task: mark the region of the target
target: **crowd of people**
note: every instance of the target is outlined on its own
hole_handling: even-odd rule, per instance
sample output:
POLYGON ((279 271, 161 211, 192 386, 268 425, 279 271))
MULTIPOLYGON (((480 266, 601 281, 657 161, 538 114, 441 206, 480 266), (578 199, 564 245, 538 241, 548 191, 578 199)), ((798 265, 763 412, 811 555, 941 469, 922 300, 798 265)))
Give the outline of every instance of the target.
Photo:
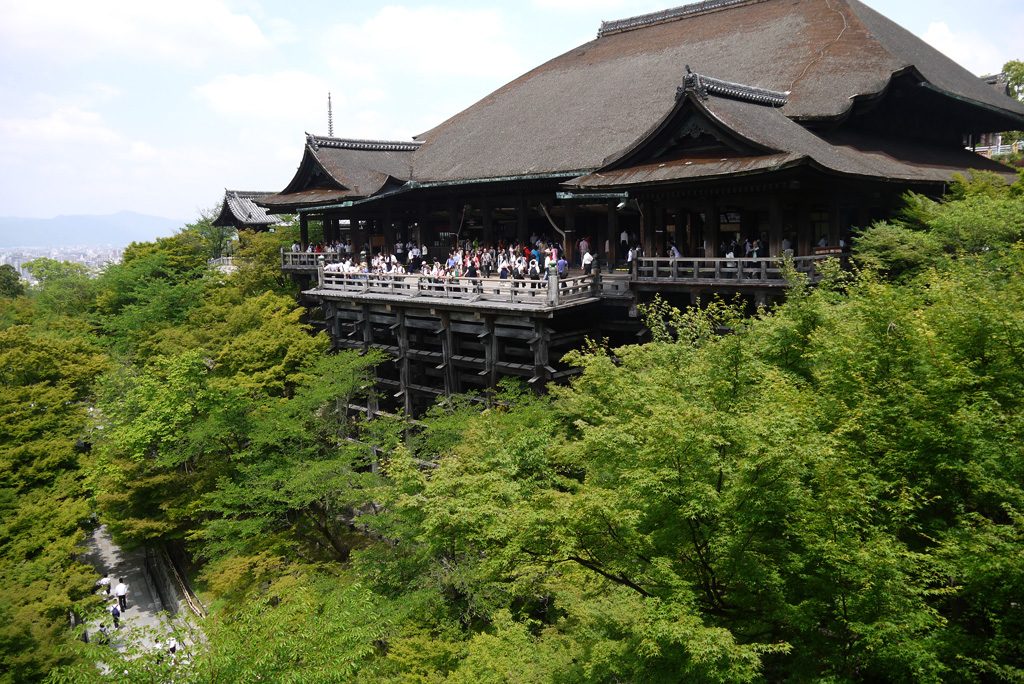
POLYGON ((567 277, 572 269, 578 268, 585 274, 590 274, 595 268, 597 257, 592 253, 588 238, 582 238, 577 244, 577 256, 571 265, 560 242, 548 238, 533 235, 528 242, 499 242, 493 245, 483 245, 475 241, 461 241, 444 256, 429 254, 427 246, 409 242, 398 242, 391 251, 380 250, 368 257, 366 250, 355 253, 350 241, 311 245, 304 250, 297 244, 293 245, 293 251, 306 251, 312 253, 331 253, 339 255, 338 262, 325 265, 325 271, 358 274, 415 274, 437 278, 443 277, 462 278, 539 279, 552 272, 563 278, 567 277))

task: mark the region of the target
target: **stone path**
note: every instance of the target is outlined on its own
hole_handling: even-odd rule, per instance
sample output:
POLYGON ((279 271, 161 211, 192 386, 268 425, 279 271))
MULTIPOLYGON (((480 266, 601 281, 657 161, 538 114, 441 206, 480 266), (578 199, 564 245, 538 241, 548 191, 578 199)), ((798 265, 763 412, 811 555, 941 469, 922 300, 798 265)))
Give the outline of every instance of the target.
MULTIPOLYGON (((97 569, 99 580, 106 572, 111 580, 111 589, 107 605, 108 609, 116 603, 112 590, 121 577, 128 587, 127 609, 122 611, 120 635, 138 638, 144 647, 156 647, 157 641, 165 641, 172 633, 172 625, 166 615, 161 599, 152 585, 145 567, 145 550, 125 551, 114 544, 105 527, 100 525, 94 532, 88 543, 88 550, 82 559, 97 569)), ((120 648, 117 637, 113 635, 112 644, 120 648)), ((90 630, 91 637, 96 631, 90 630)))

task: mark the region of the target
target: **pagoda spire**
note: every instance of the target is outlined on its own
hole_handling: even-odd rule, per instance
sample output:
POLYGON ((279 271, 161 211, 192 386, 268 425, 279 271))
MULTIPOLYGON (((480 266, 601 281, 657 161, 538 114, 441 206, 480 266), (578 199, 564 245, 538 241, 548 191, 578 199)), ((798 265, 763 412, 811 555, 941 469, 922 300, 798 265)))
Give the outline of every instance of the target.
POLYGON ((328 136, 333 138, 333 116, 332 107, 331 94, 332 93, 328 92, 328 136))

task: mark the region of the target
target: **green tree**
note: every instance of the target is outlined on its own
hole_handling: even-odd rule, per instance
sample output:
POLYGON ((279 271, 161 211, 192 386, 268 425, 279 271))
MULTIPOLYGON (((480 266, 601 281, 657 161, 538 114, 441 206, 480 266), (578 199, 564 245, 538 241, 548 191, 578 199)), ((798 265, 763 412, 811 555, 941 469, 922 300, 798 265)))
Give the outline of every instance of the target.
POLYGON ((38 316, 81 316, 89 309, 93 295, 94 283, 85 265, 46 258, 38 258, 26 263, 25 267, 38 282, 37 286, 33 288, 33 296, 37 302, 38 316))
POLYGON ((11 264, 4 264, 0 266, 0 297, 17 297, 25 294, 25 286, 17 270, 11 264))
POLYGON ((51 327, 40 321, 33 325, 13 326, 0 330, 0 681, 19 682, 40 680, 50 668, 71 658, 64 648, 71 635, 68 627, 70 614, 85 615, 92 603, 96 574, 77 560, 89 521, 90 505, 75 447, 87 434, 89 420, 86 408, 91 382, 105 367, 105 357, 83 333, 71 326, 51 327))
POLYGON ((1024 62, 1017 60, 1012 60, 1003 65, 1003 72, 1006 76, 1010 90, 1010 94, 1017 99, 1024 101, 1024 62))

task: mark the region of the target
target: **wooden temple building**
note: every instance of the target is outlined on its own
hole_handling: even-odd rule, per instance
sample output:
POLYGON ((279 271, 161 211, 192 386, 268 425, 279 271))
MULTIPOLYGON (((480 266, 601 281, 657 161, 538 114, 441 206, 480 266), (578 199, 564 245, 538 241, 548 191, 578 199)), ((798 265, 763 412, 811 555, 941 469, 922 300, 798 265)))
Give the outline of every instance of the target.
POLYGON ((601 273, 562 280, 458 282, 414 276, 360 276, 323 272, 330 255, 282 253, 282 267, 306 282, 305 296, 321 308, 337 348, 383 349, 394 361, 380 367, 381 401, 414 414, 438 395, 487 388, 503 375, 521 376, 538 386, 571 373, 558 359, 587 336, 621 342, 637 339, 636 305, 658 293, 684 304, 714 294, 741 295, 758 304, 783 294, 782 259, 786 256, 813 278, 818 261, 844 252, 859 228, 892 214, 907 189, 938 197, 957 172, 1007 169, 965 148, 982 134, 1024 128, 1024 107, 857 0, 712 0, 603 24, 596 38, 528 72, 409 142, 308 136, 300 167, 284 191, 255 200, 270 212, 299 214, 303 240, 351 240, 357 252, 387 252, 401 239, 423 245, 430 255, 446 255, 457 240, 521 242, 535 234, 555 236, 569 254, 585 236, 602 266, 601 273), (724 245, 749 238, 765 246, 755 259, 725 258, 724 245), (608 274, 608 265, 622 263, 626 244, 639 243, 643 254, 626 269, 608 274))
POLYGON ((265 231, 280 222, 280 217, 269 213, 261 206, 255 202, 276 193, 232 190, 226 189, 219 213, 213 220, 213 225, 225 227, 231 226, 237 230, 265 231))

